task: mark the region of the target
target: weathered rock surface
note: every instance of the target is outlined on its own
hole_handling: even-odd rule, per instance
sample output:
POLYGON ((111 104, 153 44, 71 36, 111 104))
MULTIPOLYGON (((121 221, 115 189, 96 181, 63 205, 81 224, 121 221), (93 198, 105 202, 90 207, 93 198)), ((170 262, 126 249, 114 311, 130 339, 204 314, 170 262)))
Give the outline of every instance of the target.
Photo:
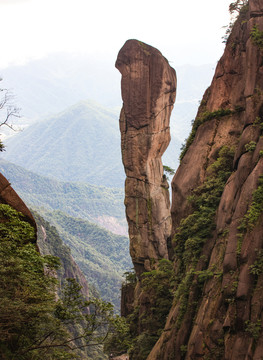
MULTIPOLYGON (((253 194, 258 187, 260 177, 263 173, 263 146, 262 135, 263 113, 263 52, 251 39, 251 31, 256 24, 259 30, 263 31, 263 0, 250 0, 248 10, 238 19, 228 40, 224 54, 219 62, 211 85, 205 94, 197 116, 201 117, 204 112, 211 113, 222 109, 231 110, 230 114, 213 117, 199 126, 192 143, 188 149, 173 180, 172 217, 172 235, 176 234, 181 220, 190 214, 192 210, 187 199, 198 186, 203 183, 207 175, 208 166, 214 162, 222 146, 235 147, 234 170, 227 181, 216 213, 214 231, 203 245, 197 266, 193 269, 191 287, 185 289, 186 297, 177 300, 171 310, 163 333, 148 357, 147 360, 216 359, 238 360, 263 359, 263 333, 262 329, 263 313, 263 269, 258 265, 262 259, 263 237, 263 211, 259 198, 259 217, 254 225, 241 231, 240 225, 251 206, 253 194), (202 287, 198 281, 197 271, 207 271, 212 271, 202 287), (257 266, 258 274, 253 274, 250 266, 257 266), (178 320, 179 314, 182 318, 179 324, 178 320), (204 265, 205 258, 208 265, 204 265)), ((175 256, 175 271, 181 260, 175 256)))
POLYGON ((176 87, 176 74, 167 61, 158 50, 146 44, 136 40, 128 40, 120 51, 116 62, 116 66, 122 75, 121 85, 123 102, 123 106, 120 117, 120 122, 122 157, 127 178, 125 184, 125 196, 126 214, 129 228, 130 246, 130 252, 137 274, 140 275, 143 271, 151 269, 151 263, 161 258, 168 258, 167 242, 171 233, 171 223, 169 195, 167 182, 163 174, 163 168, 161 158, 170 141, 170 133, 169 120, 175 99, 176 87))

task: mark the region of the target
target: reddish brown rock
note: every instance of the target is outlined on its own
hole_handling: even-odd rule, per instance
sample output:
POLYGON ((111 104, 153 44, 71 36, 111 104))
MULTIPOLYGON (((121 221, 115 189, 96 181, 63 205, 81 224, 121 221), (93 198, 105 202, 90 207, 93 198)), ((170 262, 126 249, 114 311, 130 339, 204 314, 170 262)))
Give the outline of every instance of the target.
POLYGON ((168 62, 158 50, 146 44, 136 40, 128 40, 120 51, 116 62, 116 66, 122 75, 121 85, 123 102, 123 106, 120 117, 120 122, 122 157, 126 174, 125 195, 126 214, 129 228, 130 246, 130 252, 137 274, 149 269, 156 260, 168 257, 167 241, 170 236, 171 230, 170 203, 167 181, 163 175, 163 168, 161 158, 170 141, 170 133, 169 120, 175 99, 176 85, 176 77, 175 72, 170 66, 168 62))
MULTIPOLYGON (((251 206, 253 194, 259 183, 259 179, 263 174, 262 142, 263 104, 263 50, 254 44, 250 36, 253 26, 257 25, 259 30, 263 31, 263 0, 250 0, 248 10, 242 14, 236 23, 228 40, 225 51, 219 62, 211 85, 205 94, 197 116, 201 117, 204 112, 212 113, 221 109, 231 110, 231 114, 213 118, 200 125, 197 130, 193 141, 182 160, 172 183, 173 192, 172 205, 172 235, 176 234, 181 220, 192 212, 187 199, 198 186, 203 183, 208 173, 207 169, 215 160, 219 151, 222 146, 234 147, 235 151, 233 172, 226 183, 215 218, 215 228, 213 233, 200 250, 201 254, 194 271, 208 268, 215 273, 205 281, 199 293, 195 291, 198 287, 195 274, 190 288, 185 290, 190 294, 183 302, 177 299, 170 311, 164 331, 146 360, 230 359, 236 360, 260 359, 263 355, 263 336, 262 325, 263 315, 262 268, 258 274, 253 274, 252 270, 260 256, 262 262, 263 244, 263 210, 253 226, 241 231, 240 225, 251 206), (182 307, 187 309, 178 325, 178 320, 182 307), (202 260, 204 254, 209 263, 203 268, 202 260)), ((181 259, 175 257, 175 270, 181 259)))

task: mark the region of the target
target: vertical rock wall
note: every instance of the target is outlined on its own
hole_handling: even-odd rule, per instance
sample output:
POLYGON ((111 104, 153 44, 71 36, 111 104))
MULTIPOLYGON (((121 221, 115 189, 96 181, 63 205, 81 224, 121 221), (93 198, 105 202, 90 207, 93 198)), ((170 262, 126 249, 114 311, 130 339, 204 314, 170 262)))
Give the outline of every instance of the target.
POLYGON ((125 198, 126 214, 129 228, 130 246, 130 252, 137 275, 139 275, 146 270, 150 270, 153 263, 159 258, 168 258, 167 242, 171 233, 171 222, 168 184, 164 175, 161 158, 170 141, 170 132, 169 121, 175 99, 176 89, 176 74, 167 61, 158 50, 146 44, 136 40, 128 40, 118 54, 116 65, 122 76, 121 85, 123 102, 123 106, 120 116, 121 146, 123 162, 126 174, 125 191, 125 198))
MULTIPOLYGON (((213 221, 212 231, 208 237, 199 244, 199 258, 196 262, 186 261, 187 253, 193 244, 187 236, 181 250, 181 257, 175 255, 175 269, 177 273, 183 257, 185 264, 183 276, 177 286, 177 294, 163 333, 150 354, 147 360, 218 359, 234 360, 263 359, 263 294, 262 290, 263 278, 262 256, 263 248, 263 186, 261 178, 263 171, 263 51, 250 34, 256 25, 259 32, 263 32, 263 0, 250 0, 249 5, 240 15, 228 40, 224 54, 219 62, 211 85, 204 95, 197 117, 202 120, 197 128, 173 181, 173 200, 172 204, 173 236, 180 232, 179 226, 181 221, 194 211, 189 204, 188 196, 205 182, 209 174, 209 166, 215 162, 222 147, 226 146, 234 150, 233 170, 224 187, 213 221)), ((174 247, 178 246, 175 236, 174 247)))

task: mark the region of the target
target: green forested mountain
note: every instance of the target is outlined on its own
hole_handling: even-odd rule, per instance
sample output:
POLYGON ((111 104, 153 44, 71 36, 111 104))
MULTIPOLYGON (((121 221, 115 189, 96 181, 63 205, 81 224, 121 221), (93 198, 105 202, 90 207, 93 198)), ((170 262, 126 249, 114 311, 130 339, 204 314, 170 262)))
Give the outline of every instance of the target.
MULTIPOLYGON (((103 58, 94 58, 88 55, 81 54, 57 53, 55 54, 50 54, 44 58, 32 60, 26 64, 13 66, 1 69, 2 84, 4 88, 13 89, 16 99, 17 106, 22 109, 21 114, 25 119, 26 122, 42 118, 57 113, 78 102, 84 99, 92 99, 107 107, 121 107, 122 102, 121 98, 120 81, 120 77, 119 72, 115 69, 114 64, 111 60, 103 58)), ((199 101, 204 91, 209 84, 214 73, 213 64, 206 64, 201 66, 185 65, 176 67, 178 83, 177 104, 174 110, 174 119, 179 135, 181 130, 185 130, 184 138, 188 135, 191 126, 190 121, 195 115, 199 101), (195 105, 195 109, 189 109, 190 102, 195 105), (178 104, 182 105, 182 108, 178 108, 178 104), (188 111, 188 116, 183 115, 188 111)))
POLYGON ((119 187, 123 188, 124 182, 124 173, 121 160, 120 147, 120 137, 118 127, 118 112, 113 112, 102 107, 90 101, 83 101, 59 114, 37 123, 30 126, 23 131, 13 136, 5 141, 6 151, 3 156, 7 160, 15 163, 39 174, 64 181, 81 182, 112 187, 119 187))
POLYGON ((132 266, 129 254, 129 242, 127 237, 116 235, 102 228, 82 219, 78 219, 67 215, 60 211, 53 211, 51 212, 42 210, 41 215, 56 227, 64 243, 68 245, 76 262, 86 277, 89 283, 93 284, 99 292, 103 299, 112 302, 118 310, 120 303, 120 290, 123 273, 129 270, 132 266))
MULTIPOLYGON (((60 210, 72 216, 82 218, 93 222, 102 223, 107 227, 107 218, 109 221, 113 218, 117 233, 125 234, 126 229, 126 225, 123 201, 124 196, 123 189, 99 187, 99 186, 78 183, 62 182, 38 175, 19 166, 0 159, 0 171, 11 183, 13 187, 26 203, 36 208, 43 207, 48 210, 60 210)), ((108 224, 110 230, 110 224, 108 224)))

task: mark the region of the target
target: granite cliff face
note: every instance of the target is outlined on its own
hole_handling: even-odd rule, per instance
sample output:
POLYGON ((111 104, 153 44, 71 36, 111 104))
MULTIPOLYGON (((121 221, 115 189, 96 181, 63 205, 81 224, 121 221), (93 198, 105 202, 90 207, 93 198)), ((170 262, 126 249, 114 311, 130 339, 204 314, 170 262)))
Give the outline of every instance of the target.
POLYGON ((149 360, 158 359, 261 359, 263 352, 262 315, 263 301, 262 285, 263 207, 263 189, 262 185, 263 165, 263 140, 262 136, 263 112, 263 64, 262 49, 256 39, 263 29, 263 0, 250 0, 248 5, 243 8, 228 40, 225 51, 219 62, 211 85, 205 94, 195 121, 196 125, 179 168, 172 182, 173 191, 172 214, 175 256, 174 263, 178 282, 174 304, 170 312, 163 334, 148 357, 149 360), (208 223, 200 225, 199 219, 203 219, 205 206, 209 205, 209 195, 217 205, 208 223), (224 171, 225 176, 222 188, 211 186, 212 181, 219 185, 218 180, 224 171), (209 232, 201 234, 205 226, 210 227, 209 232), (195 228, 189 225, 191 218, 195 220, 195 228), (232 165, 232 169, 226 166, 226 154, 228 154, 228 164, 232 165), (189 234, 183 234, 186 228, 189 234), (229 163, 232 155, 233 163, 229 163), (188 200, 191 195, 196 197, 188 200))
MULTIPOLYGON (((212 83, 205 93, 196 117, 193 128, 181 157, 181 163, 172 182, 172 230, 171 234, 173 253, 169 252, 170 258, 174 263, 174 277, 175 281, 173 305, 168 316, 164 330, 146 360, 218 359, 241 360, 262 359, 263 349, 263 294, 262 290, 263 280, 263 122, 263 0, 250 0, 241 10, 227 43, 225 51, 217 66, 212 83)), ((122 148, 128 150, 126 138, 122 136, 122 148)), ((127 212, 130 219, 136 212, 135 205, 133 211, 127 212)), ((135 232, 134 227, 130 227, 131 242, 135 232)), ((132 178, 132 168, 127 173, 132 178)), ((145 217, 148 210, 142 208, 145 217)), ((124 164, 128 155, 124 153, 124 164)), ((137 247, 141 244, 137 236, 137 247)), ((133 127, 138 128, 136 120, 133 127)), ((160 207, 157 212, 163 213, 160 207)), ((139 162, 138 154, 134 154, 139 162)))
POLYGON ((151 269, 151 262, 161 258, 168 258, 167 242, 170 237, 171 229, 170 203, 169 199, 168 184, 163 174, 163 168, 161 158, 170 141, 170 133, 169 120, 175 99, 176 85, 176 78, 175 71, 170 67, 168 62, 158 50, 146 44, 136 40, 128 40, 120 51, 116 62, 116 66, 122 75, 121 85, 122 89, 123 106, 120 117, 120 122, 122 157, 126 174, 125 191, 125 198, 126 214, 129 228, 130 246, 130 251, 136 272, 139 276, 143 271, 151 269))

